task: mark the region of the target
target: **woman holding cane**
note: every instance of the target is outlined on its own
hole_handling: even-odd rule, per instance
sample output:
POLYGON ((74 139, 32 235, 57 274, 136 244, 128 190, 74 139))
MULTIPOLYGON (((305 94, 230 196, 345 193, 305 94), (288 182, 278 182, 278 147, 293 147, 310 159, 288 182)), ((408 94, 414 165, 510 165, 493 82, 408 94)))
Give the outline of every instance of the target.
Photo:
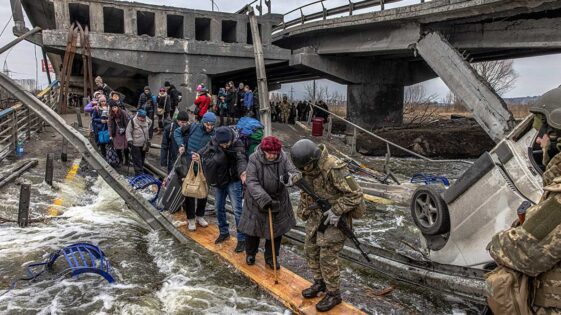
POLYGON ((265 261, 270 268, 275 270, 280 268, 278 258, 282 236, 294 227, 296 223, 287 188, 279 179, 287 174, 294 174, 298 172, 287 155, 282 150, 282 144, 279 139, 273 136, 269 136, 264 138, 255 152, 250 156, 247 168, 246 191, 244 198, 244 206, 238 229, 246 235, 246 263, 252 266, 255 262, 256 256, 261 238, 265 238, 265 261))

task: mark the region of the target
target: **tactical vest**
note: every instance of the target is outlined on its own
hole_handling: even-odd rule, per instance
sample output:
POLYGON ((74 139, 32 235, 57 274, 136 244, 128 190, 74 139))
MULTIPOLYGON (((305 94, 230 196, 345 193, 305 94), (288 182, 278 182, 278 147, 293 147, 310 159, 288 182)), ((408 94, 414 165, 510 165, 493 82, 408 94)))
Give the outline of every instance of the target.
POLYGON ((543 175, 543 183, 544 187, 549 186, 555 178, 560 177, 561 175, 561 153, 558 153, 551 159, 547 166, 546 170, 543 175))
MULTIPOLYGON (((322 183, 326 183, 329 182, 329 173, 333 170, 339 170, 343 169, 347 167, 345 162, 332 155, 328 154, 327 158, 319 161, 320 174, 322 177, 322 183)), ((321 191, 326 192, 328 196, 326 197, 331 205, 334 205, 343 194, 332 185, 321 185, 321 191)), ((349 212, 349 217, 355 219, 361 218, 364 214, 366 210, 366 206, 363 199, 358 207, 349 212)), ((360 190, 360 188, 352 176, 351 177, 349 173, 346 177, 347 182, 351 188, 355 187, 360 190), (352 183, 348 182, 352 180, 352 183)))

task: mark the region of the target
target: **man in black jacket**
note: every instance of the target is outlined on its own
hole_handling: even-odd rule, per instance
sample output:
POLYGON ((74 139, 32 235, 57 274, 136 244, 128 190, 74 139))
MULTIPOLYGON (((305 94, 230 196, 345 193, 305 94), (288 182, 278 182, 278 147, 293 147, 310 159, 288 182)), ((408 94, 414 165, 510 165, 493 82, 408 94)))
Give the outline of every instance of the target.
POLYGON ((161 148, 160 157, 160 165, 167 168, 168 173, 171 172, 176 159, 178 154, 178 146, 175 141, 173 136, 175 129, 183 127, 188 125, 188 119, 189 121, 188 113, 184 111, 180 111, 178 115, 176 120, 168 119, 165 120, 164 125, 162 136, 161 148))
MULTIPOLYGON (((242 186, 245 182, 246 176, 247 158, 245 154, 245 148, 243 143, 231 128, 223 126, 216 129, 215 134, 210 143, 200 151, 207 182, 214 188, 215 204, 216 212, 220 233, 219 237, 215 241, 216 244, 223 242, 230 237, 229 230, 229 225, 227 221, 225 207, 226 197, 229 197, 235 214, 236 227, 238 226, 242 211, 242 186)), ((237 234, 237 241, 236 252, 243 252, 245 249, 245 235, 238 231, 237 234)))
POLYGON ((176 109, 180 101, 179 94, 179 93, 175 86, 169 83, 171 82, 167 81, 166 81, 164 85, 165 88, 167 93, 170 97, 171 101, 171 115, 173 116, 176 109))

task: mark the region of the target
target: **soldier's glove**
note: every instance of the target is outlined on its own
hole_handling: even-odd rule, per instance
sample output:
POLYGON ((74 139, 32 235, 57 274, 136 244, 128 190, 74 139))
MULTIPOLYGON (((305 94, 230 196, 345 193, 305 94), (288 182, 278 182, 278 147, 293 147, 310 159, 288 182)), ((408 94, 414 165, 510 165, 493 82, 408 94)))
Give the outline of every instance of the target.
POLYGON ((332 224, 330 225, 337 226, 340 219, 340 216, 336 215, 331 211, 333 210, 329 210, 324 213, 324 217, 326 217, 326 220, 322 223, 325 225, 332 224))
POLYGON ((292 186, 302 178, 302 176, 300 172, 295 172, 297 173, 287 173, 283 175, 280 176, 280 182, 284 185, 288 187, 290 187, 292 186))

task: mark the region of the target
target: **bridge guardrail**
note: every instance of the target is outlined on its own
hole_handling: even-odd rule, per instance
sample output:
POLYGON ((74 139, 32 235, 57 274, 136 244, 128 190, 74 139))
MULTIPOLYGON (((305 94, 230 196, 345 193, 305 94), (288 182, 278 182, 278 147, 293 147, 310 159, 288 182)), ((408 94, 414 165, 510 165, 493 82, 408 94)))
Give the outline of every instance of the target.
MULTIPOLYGON (((333 8, 327 9, 324 4, 327 0, 318 0, 299 7, 283 14, 283 23, 273 27, 272 32, 273 34, 291 27, 304 24, 307 22, 321 19, 325 20, 329 17, 335 15, 347 13, 351 17, 354 11, 372 7, 379 6, 381 11, 385 10, 385 5, 387 4, 399 2, 404 0, 367 0, 356 2, 349 0, 349 4, 344 5, 333 8), (304 8, 319 4, 321 3, 322 11, 306 15, 303 11, 304 8), (300 17, 289 21, 284 21, 288 15, 300 11, 300 17)), ((420 4, 426 1, 424 0, 418 0, 420 4)))
MULTIPOLYGON (((22 103, 18 104, 0 111, 0 161, 11 154, 15 153, 17 145, 19 141, 28 141, 34 133, 41 131, 45 123, 42 119, 22 103)), ((45 89, 38 93, 37 97, 54 110, 58 100, 58 81, 56 81, 45 89)))

